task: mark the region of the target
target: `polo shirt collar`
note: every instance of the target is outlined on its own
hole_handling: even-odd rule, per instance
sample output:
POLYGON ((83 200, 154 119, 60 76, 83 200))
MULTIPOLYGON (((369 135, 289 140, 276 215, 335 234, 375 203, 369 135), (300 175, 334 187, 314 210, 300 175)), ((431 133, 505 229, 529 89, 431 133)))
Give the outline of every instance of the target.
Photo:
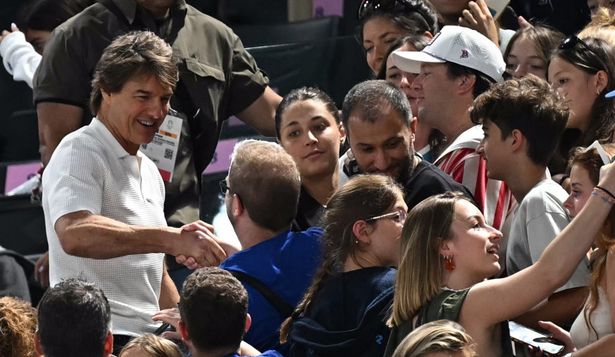
MULTIPOLYGON (((121 159, 127 156, 131 156, 122 146, 119 142, 113 135, 103 122, 101 122, 98 118, 94 117, 90 125, 94 133, 98 139, 102 141, 105 146, 109 149, 114 156, 121 159)), ((138 151, 136 156, 139 156, 140 151, 138 151)))
MULTIPOLYGON (((137 2, 134 0, 112 0, 115 5, 119 8, 122 13, 131 25, 134 23, 136 17, 137 11, 137 2)), ((185 12, 186 8, 186 4, 185 0, 176 0, 175 4, 171 7, 185 12)))

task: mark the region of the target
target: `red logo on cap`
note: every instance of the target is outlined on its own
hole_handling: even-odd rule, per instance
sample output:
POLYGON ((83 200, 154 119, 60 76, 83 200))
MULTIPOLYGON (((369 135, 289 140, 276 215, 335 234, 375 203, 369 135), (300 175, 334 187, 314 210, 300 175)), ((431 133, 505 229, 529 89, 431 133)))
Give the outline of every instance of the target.
POLYGON ((469 57, 469 53, 467 49, 462 49, 460 58, 467 58, 469 57))

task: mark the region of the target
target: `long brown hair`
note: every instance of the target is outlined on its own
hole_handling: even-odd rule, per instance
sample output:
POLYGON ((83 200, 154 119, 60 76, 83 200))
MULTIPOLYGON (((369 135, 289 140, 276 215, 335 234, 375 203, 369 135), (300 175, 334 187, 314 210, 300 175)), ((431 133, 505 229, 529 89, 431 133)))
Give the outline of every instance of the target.
POLYGON ((280 338, 282 343, 286 342, 293 321, 301 316, 309 307, 314 297, 320 290, 325 282, 332 276, 342 271, 344 263, 348 258, 352 259, 360 265, 354 257, 358 248, 352 229, 354 223, 359 220, 364 220, 382 214, 395 205, 398 200, 403 198, 402 188, 391 178, 387 176, 374 174, 372 175, 359 175, 354 177, 335 193, 328 202, 323 220, 324 233, 321 239, 323 258, 322 262, 311 284, 303 298, 291 316, 285 320, 281 327, 280 338))
POLYGON ((459 192, 448 192, 427 198, 411 210, 402 231, 401 240, 401 249, 402 255, 396 278, 396 285, 392 311, 392 315, 388 322, 390 327, 398 326, 403 322, 412 319, 422 306, 438 294, 442 287, 443 265, 443 259, 439 253, 439 248, 442 242, 452 239, 451 226, 454 216, 456 203, 461 200, 468 200, 459 192))

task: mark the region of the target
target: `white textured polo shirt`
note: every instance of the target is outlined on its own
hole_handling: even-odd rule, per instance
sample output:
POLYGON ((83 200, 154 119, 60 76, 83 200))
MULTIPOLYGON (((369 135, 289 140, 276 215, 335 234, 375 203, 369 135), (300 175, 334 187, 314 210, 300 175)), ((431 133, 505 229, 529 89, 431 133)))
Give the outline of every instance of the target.
POLYGON ((165 192, 163 182, 154 163, 139 151, 136 156, 128 154, 102 122, 94 118, 90 124, 66 136, 55 150, 43 174, 43 205, 49 250, 50 282, 52 286, 64 279, 75 277, 94 283, 103 290, 111 305, 113 334, 138 335, 155 330, 156 326, 150 317, 160 309, 158 303, 162 278, 164 254, 138 254, 108 259, 94 259, 77 257, 67 254, 61 246, 54 228, 56 221, 66 214, 79 211, 86 211, 132 225, 149 226, 166 226, 163 210, 165 192))

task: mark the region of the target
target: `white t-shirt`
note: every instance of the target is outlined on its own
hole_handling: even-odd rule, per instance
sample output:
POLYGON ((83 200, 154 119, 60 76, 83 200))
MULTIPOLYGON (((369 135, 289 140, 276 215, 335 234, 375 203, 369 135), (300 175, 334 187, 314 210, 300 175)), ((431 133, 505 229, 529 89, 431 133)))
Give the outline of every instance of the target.
POLYGON ((66 214, 79 211, 86 211, 132 225, 149 226, 166 226, 163 210, 165 192, 163 182, 154 163, 139 151, 136 156, 127 153, 102 122, 94 118, 90 124, 66 136, 56 149, 43 174, 43 205, 49 250, 50 280, 52 287, 63 279, 75 277, 94 283, 103 290, 111 305, 113 334, 136 335, 155 331, 156 325, 150 317, 159 310, 158 302, 161 286, 164 255, 159 253, 130 255, 109 259, 92 259, 68 255, 62 248, 54 228, 56 221, 66 214))
MULTIPOLYGON (((538 260, 548 245, 570 221, 563 204, 568 195, 564 189, 548 177, 533 187, 523 199, 513 217, 507 248, 507 271, 509 275, 528 267, 538 260)), ((556 291, 560 291, 588 285, 590 273, 587 258, 579 264, 568 282, 556 291)))
POLYGON ((598 286, 598 303, 594 311, 592 311, 589 317, 593 328, 588 327, 585 314, 585 307, 578 315, 570 329, 570 335, 576 348, 580 349, 596 341, 601 338, 614 333, 611 321, 611 311, 608 297, 602 287, 598 286))

